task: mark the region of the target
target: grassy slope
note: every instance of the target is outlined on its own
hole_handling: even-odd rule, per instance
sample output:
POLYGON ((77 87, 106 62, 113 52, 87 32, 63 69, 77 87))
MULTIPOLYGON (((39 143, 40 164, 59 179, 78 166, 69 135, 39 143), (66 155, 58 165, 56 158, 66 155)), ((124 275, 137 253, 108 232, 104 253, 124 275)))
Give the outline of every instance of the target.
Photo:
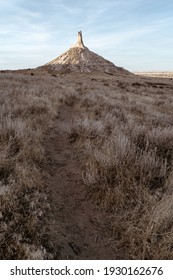
POLYGON ((83 169, 83 179, 94 199, 107 213, 111 222, 108 232, 114 236, 119 258, 130 259, 173 259, 173 234, 172 206, 173 198, 173 168, 172 164, 173 146, 173 110, 172 81, 167 82, 149 79, 101 76, 69 75, 55 77, 47 76, 34 76, 18 74, 1 74, 0 89, 0 204, 0 216, 1 227, 0 234, 0 259, 40 259, 49 257, 44 245, 46 230, 46 213, 49 208, 44 191, 44 170, 46 162, 44 155, 43 138, 46 131, 53 123, 58 114, 58 106, 73 106, 76 113, 75 120, 64 126, 70 137, 84 153, 85 165, 83 169))
POLYGON ((43 236, 45 232, 45 223, 41 221, 46 219, 45 214, 50 205, 46 202, 46 196, 43 190, 44 183, 43 176, 44 178, 43 166, 45 162, 44 152, 44 148, 42 144, 43 138, 43 134, 52 124, 52 120, 58 113, 58 101, 59 95, 55 93, 58 87, 51 83, 51 79, 27 76, 13 73, 15 74, 1 74, 0 87, 0 220, 1 224, 0 237, 0 259, 41 259, 45 257, 46 253, 43 247, 43 236))
POLYGON ((172 93, 173 85, 169 82, 149 79, 125 78, 119 77, 113 80, 102 78, 85 81, 79 86, 78 91, 71 99, 72 104, 76 110, 76 119, 66 129, 77 144, 84 149, 86 164, 83 173, 83 180, 89 187, 91 193, 99 205, 105 209, 112 218, 112 222, 108 230, 114 237, 119 259, 173 259, 172 247, 173 243, 172 233, 173 229, 172 211, 173 193, 173 168, 172 164, 173 154, 173 98, 172 93))

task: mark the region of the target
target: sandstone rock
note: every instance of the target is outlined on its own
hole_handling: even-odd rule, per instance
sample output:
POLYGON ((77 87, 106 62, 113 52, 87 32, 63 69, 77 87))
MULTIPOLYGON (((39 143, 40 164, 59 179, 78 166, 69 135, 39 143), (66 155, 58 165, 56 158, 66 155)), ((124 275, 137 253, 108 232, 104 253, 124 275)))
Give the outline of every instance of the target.
POLYGON ((42 67, 46 68, 51 71, 59 73, 80 72, 88 72, 88 73, 97 71, 106 73, 111 74, 130 74, 130 72, 120 67, 115 66, 113 63, 107 60, 102 57, 91 51, 84 45, 82 35, 82 31, 78 32, 77 43, 69 49, 69 50, 58 57, 54 59, 42 67))

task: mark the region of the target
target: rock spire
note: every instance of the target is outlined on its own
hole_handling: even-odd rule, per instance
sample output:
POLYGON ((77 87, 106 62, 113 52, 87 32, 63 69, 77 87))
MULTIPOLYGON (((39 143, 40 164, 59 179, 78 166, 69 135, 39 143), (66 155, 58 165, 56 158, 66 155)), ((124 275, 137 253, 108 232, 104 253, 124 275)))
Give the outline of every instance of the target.
POLYGON ((77 43, 71 47, 85 48, 86 48, 84 45, 82 35, 82 31, 79 31, 78 34, 77 39, 77 43))
POLYGON ((84 45, 82 35, 82 31, 79 31, 78 34, 78 44, 83 46, 84 48, 84 45))

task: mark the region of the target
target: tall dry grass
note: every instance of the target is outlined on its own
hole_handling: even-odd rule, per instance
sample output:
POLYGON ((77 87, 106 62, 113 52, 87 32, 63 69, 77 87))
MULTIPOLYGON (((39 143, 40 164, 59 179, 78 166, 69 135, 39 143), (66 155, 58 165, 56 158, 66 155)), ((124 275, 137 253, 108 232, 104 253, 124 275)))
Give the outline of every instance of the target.
POLYGON ((173 116, 173 107, 172 84, 163 85, 155 80, 130 77, 112 77, 100 75, 72 75, 52 77, 47 75, 34 76, 19 74, 6 74, 0 73, 0 259, 44 259, 53 257, 46 245, 46 214, 49 207, 44 190, 44 175, 45 163, 44 138, 45 132, 53 126, 61 106, 73 108, 73 120, 66 120, 62 126, 69 134, 70 141, 74 142, 84 157, 84 164, 82 176, 93 201, 106 211, 110 224, 106 231, 114 238, 117 253, 116 258, 123 259, 173 259, 173 116))
POLYGON ((58 82, 55 84, 53 78, 47 77, 32 77, 28 75, 16 74, 1 74, 0 75, 0 259, 42 259, 51 258, 51 253, 45 248, 46 238, 46 227, 47 211, 50 207, 45 194, 44 183, 44 176, 45 152, 43 142, 44 133, 52 126, 53 121, 58 115, 59 106, 62 93, 62 89, 58 82))
POLYGON ((85 155, 85 166, 83 170, 83 179, 94 199, 107 213, 111 221, 108 231, 110 235, 114 237, 117 250, 117 258, 128 259, 173 259, 173 146, 173 99, 171 85, 160 88, 155 79, 154 83, 140 81, 135 82, 129 79, 117 79, 107 82, 103 79, 96 79, 93 87, 93 80, 87 82, 83 81, 77 96, 69 96, 71 101, 74 97, 75 102, 70 101, 77 113, 73 121, 68 124, 64 124, 64 128, 78 147, 82 148, 85 155))

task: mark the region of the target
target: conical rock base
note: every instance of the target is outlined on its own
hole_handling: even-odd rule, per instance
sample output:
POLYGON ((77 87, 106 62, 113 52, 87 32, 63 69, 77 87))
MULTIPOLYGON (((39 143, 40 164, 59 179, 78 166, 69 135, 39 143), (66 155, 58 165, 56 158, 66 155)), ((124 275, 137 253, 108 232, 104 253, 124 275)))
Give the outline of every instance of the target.
POLYGON ((106 73, 111 74, 130 74, 130 72, 120 67, 115 66, 113 63, 107 60, 102 57, 91 51, 86 47, 84 45, 82 37, 82 31, 78 32, 78 37, 77 44, 71 47, 69 50, 45 65, 43 66, 45 67, 52 71, 59 73, 78 72, 86 72, 88 73, 97 71, 106 73))

